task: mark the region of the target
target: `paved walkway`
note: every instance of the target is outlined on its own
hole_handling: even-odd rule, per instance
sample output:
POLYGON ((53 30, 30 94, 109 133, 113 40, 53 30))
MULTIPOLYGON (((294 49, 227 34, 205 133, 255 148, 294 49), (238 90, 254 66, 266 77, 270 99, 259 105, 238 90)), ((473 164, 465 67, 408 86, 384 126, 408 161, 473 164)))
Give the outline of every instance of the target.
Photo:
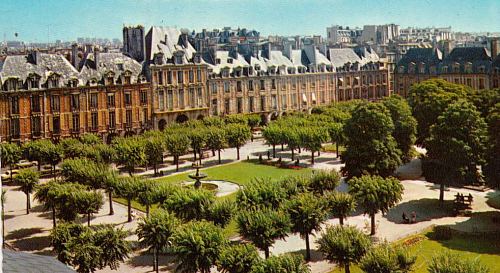
MULTIPOLYGON (((377 238, 392 241, 417 233, 434 224, 446 224, 463 231, 485 231, 499 228, 487 218, 493 213, 500 213, 500 211, 489 207, 485 203, 487 193, 472 192, 474 199, 473 208, 475 213, 474 217, 451 217, 451 210, 449 201, 443 208, 438 205, 439 188, 422 180, 418 180, 420 164, 417 159, 397 170, 400 174, 412 179, 402 181, 405 190, 402 202, 392 209, 385 215, 377 214, 377 238), (409 215, 412 211, 416 211, 418 223, 414 224, 403 224, 401 215, 404 211, 409 215)), ((42 207, 34 201, 32 211, 29 215, 25 215, 25 195, 14 187, 7 185, 6 220, 5 224, 8 243, 20 250, 41 254, 52 255, 48 236, 52 225, 50 213, 42 211, 42 207)), ((127 211, 125 206, 114 203, 115 215, 111 216, 107 215, 109 209, 107 201, 101 211, 92 220, 92 224, 103 223, 113 223, 132 231, 136 230, 137 220, 127 224, 127 211)), ((119 268, 118 272, 148 272, 152 270, 151 255, 135 252, 130 259, 119 268)), ((271 254, 279 254, 287 252, 303 252, 305 248, 305 242, 297 235, 292 234, 284 240, 277 241, 271 250, 271 254)), ((242 147, 240 151, 241 159, 252 158, 258 158, 259 153, 265 156, 271 148, 264 144, 262 140, 257 140, 242 147)), ((314 169, 340 169, 342 165, 333 153, 323 153, 315 159, 314 169)), ((335 266, 321 259, 320 253, 313 251, 313 260, 310 264, 313 272, 328 272, 335 266)), ((369 218, 358 212, 346 220, 347 224, 356 226, 362 229, 369 230, 369 218)), ((236 157, 236 149, 226 149, 220 154, 224 163, 234 162, 236 157)), ((460 192, 468 195, 470 190, 458 189, 447 189, 445 196, 445 200, 452 200, 455 193, 460 192)), ((299 155, 302 164, 309 164, 310 153, 304 152, 299 155)), ((217 161, 217 157, 211 157, 203 160, 205 166, 214 166, 217 161)), ((191 163, 187 161, 181 165, 182 171, 192 172, 191 163)), ((284 160, 289 160, 290 152, 278 150, 277 156, 282 156, 284 160)), ((311 250, 316 248, 316 234, 311 237, 311 250)), ((175 166, 170 165, 161 169, 169 173, 175 170, 175 166)), ((326 225, 333 225, 338 224, 338 219, 329 219, 326 225)), ((347 185, 343 182, 337 190, 347 191, 347 185)), ((164 265, 168 263, 167 257, 161 257, 160 263, 164 265)), ((173 272, 172 267, 162 266, 162 270, 173 272)), ((143 214, 134 210, 135 219, 143 214)), ((100 272, 117 272, 107 269, 97 271, 100 272)), ((184 160, 193 159, 191 155, 183 157, 184 160)), ((149 170, 143 175, 151 175, 153 170, 149 170)), ((79 222, 86 223, 86 218, 82 217, 79 222)), ((133 235, 129 239, 134 241, 138 239, 133 235)))

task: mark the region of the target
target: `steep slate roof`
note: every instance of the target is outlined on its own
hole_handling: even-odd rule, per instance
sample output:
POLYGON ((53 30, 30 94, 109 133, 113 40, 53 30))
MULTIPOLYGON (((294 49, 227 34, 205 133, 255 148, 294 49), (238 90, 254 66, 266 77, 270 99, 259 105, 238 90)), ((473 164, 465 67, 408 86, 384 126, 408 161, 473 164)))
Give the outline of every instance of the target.
POLYGON ((342 67, 348 62, 352 64, 357 62, 361 64, 361 58, 355 53, 353 49, 347 48, 332 48, 328 50, 328 52, 329 58, 334 67, 342 67))
POLYGON ((366 64, 372 62, 372 63, 379 62, 380 59, 376 52, 370 47, 358 47, 354 49, 354 50, 357 55, 360 56, 362 65, 363 64, 366 64))
POLYGON ((330 65, 332 64, 328 58, 322 54, 320 52, 316 47, 312 46, 305 46, 304 50, 309 61, 309 64, 314 65, 330 65))
POLYGON ((80 74, 81 81, 85 85, 90 79, 94 78, 99 81, 107 74, 110 72, 113 72, 115 81, 126 71, 131 71, 131 82, 133 83, 137 82, 137 80, 142 71, 142 67, 140 63, 129 57, 121 53, 106 53, 98 52, 98 64, 95 63, 95 53, 89 53, 83 61, 83 65, 80 74))
POLYGON ((490 53, 489 53, 488 49, 481 47, 464 47, 462 48, 454 48, 449 55, 445 57, 444 61, 449 62, 466 62, 487 61, 491 61, 490 53))
POLYGON ((265 60, 266 63, 268 67, 274 66, 275 67, 281 67, 283 66, 288 67, 292 67, 294 66, 292 62, 286 56, 285 57, 281 51, 274 51, 274 50, 269 53, 270 57, 269 55, 270 58, 265 60))
POLYGON ((27 55, 21 55, 7 56, 4 61, 0 73, 0 78, 4 81, 9 78, 18 78, 24 82, 30 74, 35 74, 41 77, 40 79, 41 83, 45 83, 50 75, 55 72, 59 76, 63 84, 67 84, 70 79, 78 77, 78 72, 62 55, 54 54, 37 53, 38 57, 35 63, 33 56, 35 53, 27 55))
POLYGON ((164 53, 165 63, 167 63, 169 59, 172 59, 174 52, 178 51, 182 51, 185 53, 184 57, 186 62, 192 59, 193 55, 195 51, 194 47, 188 42, 186 47, 181 41, 181 31, 175 28, 169 27, 163 27, 153 26, 150 30, 146 36, 146 47, 150 49, 149 56, 146 56, 148 60, 153 60, 156 53, 164 53))
POLYGON ((203 60, 207 63, 214 73, 218 74, 222 68, 226 67, 230 68, 230 73, 232 73, 235 68, 240 67, 246 67, 250 65, 246 61, 243 56, 238 53, 234 53, 234 56, 229 56, 231 55, 229 51, 224 51, 218 50, 220 51, 215 51, 215 56, 211 56, 205 55, 203 60), (220 59, 220 64, 213 63, 216 59, 220 59), (231 57, 232 63, 227 62, 231 57))
POLYGON ((3 272, 8 273, 74 273, 75 271, 70 268, 53 257, 47 256, 38 255, 22 252, 13 251, 5 249, 2 250, 3 256, 3 260, 2 264, 3 272))
POLYGON ((406 65, 412 62, 416 64, 423 62, 423 63, 428 64, 435 64, 439 63, 442 59, 442 55, 441 51, 438 50, 440 49, 426 48, 412 48, 407 51, 407 52, 402 59, 398 62, 398 66, 402 65, 406 65))

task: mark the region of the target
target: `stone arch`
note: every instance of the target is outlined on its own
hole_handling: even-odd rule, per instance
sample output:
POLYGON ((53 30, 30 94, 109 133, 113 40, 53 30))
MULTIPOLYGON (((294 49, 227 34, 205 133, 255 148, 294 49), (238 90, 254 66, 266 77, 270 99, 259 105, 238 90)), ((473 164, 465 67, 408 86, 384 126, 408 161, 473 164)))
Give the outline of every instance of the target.
POLYGON ((176 122, 179 123, 184 123, 188 121, 189 119, 185 114, 181 114, 176 117, 176 122))
POLYGON ((158 128, 161 132, 162 131, 166 128, 167 124, 166 120, 164 119, 160 119, 158 123, 158 128))

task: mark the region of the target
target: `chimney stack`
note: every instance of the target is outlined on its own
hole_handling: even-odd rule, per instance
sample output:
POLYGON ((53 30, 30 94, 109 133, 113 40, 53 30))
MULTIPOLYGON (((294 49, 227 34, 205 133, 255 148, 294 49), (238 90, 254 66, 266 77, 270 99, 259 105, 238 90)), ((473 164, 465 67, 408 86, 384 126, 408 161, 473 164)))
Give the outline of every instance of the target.
POLYGON ((96 70, 99 66, 100 56, 100 51, 98 47, 95 47, 94 52, 94 62, 96 66, 96 70))
POLYGON ((499 52, 499 43, 498 38, 493 38, 491 41, 491 57, 493 60, 498 56, 499 52))
POLYGON ((72 44, 71 59, 71 63, 74 67, 78 69, 78 67, 77 67, 79 63, 78 56, 78 46, 75 42, 75 44, 72 44))

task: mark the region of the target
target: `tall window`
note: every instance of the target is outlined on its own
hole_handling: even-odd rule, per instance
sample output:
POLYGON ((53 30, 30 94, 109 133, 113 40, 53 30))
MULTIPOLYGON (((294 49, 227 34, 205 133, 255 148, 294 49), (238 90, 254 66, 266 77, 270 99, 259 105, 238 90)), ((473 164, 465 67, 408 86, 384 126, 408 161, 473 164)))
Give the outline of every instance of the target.
POLYGON ((214 81, 211 85, 211 93, 213 94, 217 94, 217 83, 215 82, 214 81))
POLYGON ((188 94, 189 98, 187 99, 189 99, 190 107, 194 108, 195 106, 195 92, 194 88, 190 88, 189 91, 189 96, 188 94))
POLYGON ((253 85, 253 80, 249 80, 248 83, 248 89, 249 91, 253 91, 254 89, 254 85, 253 87, 254 83, 253 85))
POLYGON ((197 101, 198 107, 204 106, 203 105, 202 89, 203 88, 198 88, 197 91, 197 101))
POLYGON ((126 110, 126 126, 128 127, 132 127, 132 110, 126 110))
POLYGON ((237 100, 237 113, 242 113, 243 111, 243 99, 240 97, 238 97, 237 100))
POLYGON ((197 72, 197 76, 196 79, 197 77, 197 82, 202 82, 202 74, 200 69, 198 69, 197 72))
POLYGON ((217 99, 213 99, 212 102, 212 114, 214 115, 218 115, 218 103, 217 99))
POLYGON ((140 101, 141 105, 146 105, 147 103, 147 92, 145 91, 141 91, 140 94, 140 101))
POLYGON ((254 112, 255 111, 254 106, 254 97, 249 97, 249 110, 250 112, 254 112))
POLYGON ((183 71, 178 71, 177 74, 177 80, 178 84, 182 84, 184 79, 183 80, 184 74, 183 76, 183 71))
POLYGON ((79 98, 79 94, 72 94, 70 98, 71 101, 70 102, 71 110, 74 111, 78 111, 80 108, 79 98))
POLYGON ((177 94, 179 94, 178 99, 179 108, 184 108, 184 91, 183 89, 179 89, 179 93, 177 94))
POLYGON ((12 118, 10 121, 10 134, 12 138, 17 139, 20 137, 20 120, 17 118, 12 118))
POLYGON ((40 96, 38 95, 32 95, 31 98, 31 112, 41 112, 40 103, 40 96))
POLYGON ((51 111, 54 113, 55 112, 59 112, 60 110, 60 96, 58 95, 52 95, 50 98, 51 107, 51 111))
POLYGON ((272 89, 276 89, 276 80, 274 79, 272 79, 272 89))
POLYGON ((108 108, 114 108, 115 106, 115 94, 111 93, 108 93, 107 96, 107 104, 108 108))
POLYGON ((149 109, 145 108, 143 110, 143 123, 146 124, 148 123, 148 110, 149 109))
POLYGON ((78 113, 76 113, 72 115, 72 131, 75 132, 79 132, 80 126, 80 118, 78 113))
POLYGON ((173 79, 172 75, 172 71, 168 71, 167 74, 167 82, 168 84, 172 84, 172 77, 173 79))
POLYGON ((159 85, 163 85, 163 71, 159 71, 158 74, 158 83, 159 85))
POLYGON ((265 80, 260 80, 260 90, 265 90, 265 80))
POLYGON ((230 99, 226 98, 228 99, 225 99, 224 106, 224 110, 225 114, 229 114, 230 112, 230 99))
POLYGON ((237 91, 240 92, 242 91, 242 85, 241 81, 237 81, 237 91))
POLYGON ((167 93, 167 108, 169 109, 173 109, 173 92, 172 90, 168 90, 167 93))
POLYGON ((96 112, 92 112, 91 115, 91 129, 93 130, 97 130, 98 128, 98 113, 96 112))
POLYGON ((19 114, 19 97, 15 96, 14 96, 10 98, 11 102, 11 114, 19 114))
POLYGON ((32 136, 37 137, 41 136, 41 117, 37 116, 33 116, 35 117, 31 117, 31 126, 32 136))
POLYGON ((195 82, 194 81, 194 74, 193 70, 189 70, 188 75, 190 84, 191 83, 195 82))
POLYGON ((116 117, 115 112, 109 112, 109 127, 110 129, 114 129, 116 126, 116 117))
POLYGON ((272 109, 275 110, 277 110, 277 99, 276 95, 272 95, 271 98, 272 109))
POLYGON ((266 107, 266 97, 264 96, 259 97, 261 98, 261 111, 265 111, 266 107))
POLYGON ((132 96, 130 92, 125 92, 124 95, 124 102, 126 106, 130 106, 132 103, 132 96))
POLYGON ((158 94, 158 108, 161 110, 165 109, 164 108, 164 91, 159 91, 158 94))
POLYGON ((287 107, 287 97, 284 93, 282 96, 282 100, 281 105, 282 103, 282 109, 286 109, 287 107))
POLYGON ((91 93, 90 96, 90 108, 96 109, 97 107, 98 109, 98 94, 96 93, 91 93))
POLYGON ((60 134, 60 117, 58 116, 54 116, 52 122, 52 130, 53 134, 60 134))

